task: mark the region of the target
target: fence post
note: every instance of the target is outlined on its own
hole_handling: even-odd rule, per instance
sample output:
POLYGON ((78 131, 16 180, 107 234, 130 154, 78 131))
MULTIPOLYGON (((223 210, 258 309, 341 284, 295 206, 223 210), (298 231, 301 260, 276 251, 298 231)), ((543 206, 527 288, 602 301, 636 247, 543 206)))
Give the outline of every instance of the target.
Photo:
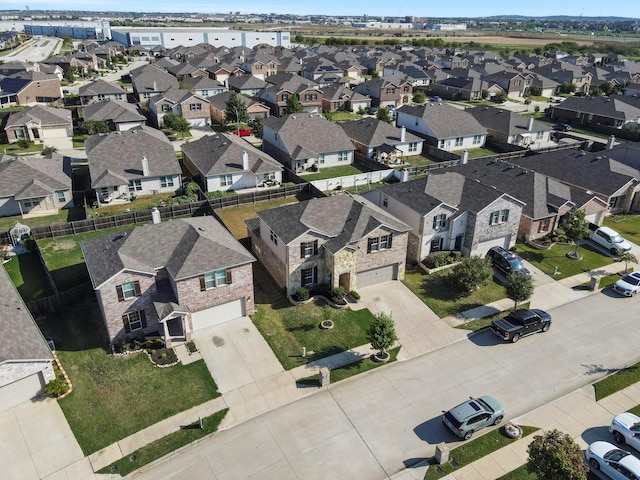
POLYGON ((76 234, 75 227, 75 222, 71 222, 72 230, 74 235, 76 234))

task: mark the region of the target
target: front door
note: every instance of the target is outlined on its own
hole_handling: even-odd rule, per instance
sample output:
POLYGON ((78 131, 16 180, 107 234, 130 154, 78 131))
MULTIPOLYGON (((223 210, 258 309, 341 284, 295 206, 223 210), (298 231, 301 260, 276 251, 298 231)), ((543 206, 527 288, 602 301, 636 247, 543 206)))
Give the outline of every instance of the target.
POLYGON ((167 327, 170 337, 184 337, 183 324, 182 317, 173 318, 167 321, 167 327))
POLYGON ((344 273, 339 275, 339 286, 342 287, 348 292, 351 290, 350 285, 350 273, 344 273))

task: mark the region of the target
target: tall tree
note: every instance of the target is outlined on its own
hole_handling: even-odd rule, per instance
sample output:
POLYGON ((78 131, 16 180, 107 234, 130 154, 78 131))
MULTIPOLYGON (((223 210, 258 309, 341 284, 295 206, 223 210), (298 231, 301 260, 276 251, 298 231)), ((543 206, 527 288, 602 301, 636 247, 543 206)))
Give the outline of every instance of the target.
POLYGON ((384 107, 381 107, 377 109, 376 114, 376 118, 379 120, 386 122, 390 124, 394 121, 390 113, 388 108, 384 107))
POLYGON ((225 105, 225 119, 227 123, 244 123, 248 122, 249 118, 247 111, 247 107, 245 103, 241 101, 235 93, 232 93, 229 98, 225 105))
POLYGON ((587 480, 588 467, 584 463, 582 450, 570 435, 554 429, 534 437, 527 449, 529 455, 527 463, 527 470, 535 474, 537 479, 552 480, 587 480))
POLYGON ((578 249, 578 242, 589 235, 588 223, 585 217, 585 211, 579 209, 577 210, 573 210, 570 215, 564 228, 567 237, 574 242, 575 246, 574 254, 577 255, 578 249))
POLYGON ((301 112, 303 111, 303 107, 300 103, 298 97, 294 94, 289 97, 286 104, 286 108, 285 112, 286 114, 290 114, 294 113, 301 112))

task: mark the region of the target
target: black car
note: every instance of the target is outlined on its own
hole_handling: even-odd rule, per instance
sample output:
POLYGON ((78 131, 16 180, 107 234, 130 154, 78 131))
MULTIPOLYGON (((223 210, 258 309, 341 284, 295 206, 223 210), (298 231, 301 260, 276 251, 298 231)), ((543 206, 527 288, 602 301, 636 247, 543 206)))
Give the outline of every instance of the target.
POLYGON ((551 317, 547 312, 537 309, 518 309, 505 317, 497 319, 493 321, 491 327, 494 333, 501 339, 515 343, 522 337, 538 332, 547 332, 551 325, 551 317))
POLYGON ((490 260, 493 267, 507 275, 514 273, 524 275, 530 275, 530 271, 525 267, 520 256, 513 252, 507 250, 501 247, 492 247, 487 253, 486 258, 490 260))
POLYGON ((552 127, 553 129, 554 130, 562 132, 567 132, 571 130, 572 128, 570 125, 566 124, 557 124, 552 127))

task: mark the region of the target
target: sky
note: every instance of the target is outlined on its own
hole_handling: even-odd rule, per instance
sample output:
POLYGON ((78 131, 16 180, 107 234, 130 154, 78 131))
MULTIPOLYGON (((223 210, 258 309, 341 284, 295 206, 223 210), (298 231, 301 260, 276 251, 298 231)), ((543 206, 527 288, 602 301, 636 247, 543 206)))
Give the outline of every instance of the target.
POLYGON ((453 2, 439 2, 432 0, 408 2, 391 2, 380 0, 323 0, 314 2, 277 0, 269 1, 246 0, 239 2, 213 2, 206 0, 187 0, 180 2, 165 0, 138 0, 134 2, 122 0, 45 0, 17 2, 8 3, 0 0, 0 10, 17 8, 24 10, 27 4, 31 10, 64 10, 119 11, 153 12, 227 13, 231 11, 240 11, 244 13, 273 13, 347 15, 391 16, 395 17, 416 16, 443 18, 460 16, 477 17, 500 15, 546 16, 552 15, 617 16, 640 18, 640 0, 617 0, 611 3, 601 0, 593 0, 586 2, 582 0, 541 0, 522 2, 483 2, 476 0, 457 0, 453 2))

